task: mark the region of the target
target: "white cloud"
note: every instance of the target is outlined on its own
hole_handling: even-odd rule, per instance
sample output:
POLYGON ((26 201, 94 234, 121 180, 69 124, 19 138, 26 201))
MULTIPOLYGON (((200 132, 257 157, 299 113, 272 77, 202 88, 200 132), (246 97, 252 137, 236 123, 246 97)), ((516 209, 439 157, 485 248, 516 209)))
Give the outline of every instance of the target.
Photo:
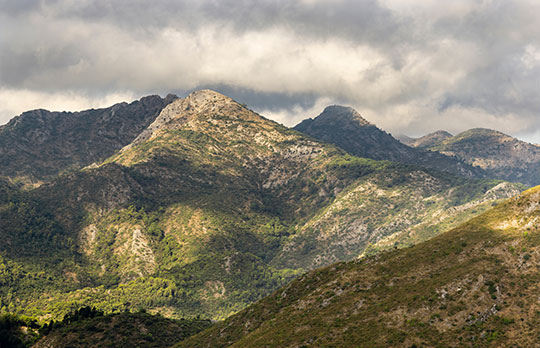
POLYGON ((299 105, 295 105, 291 108, 278 110, 264 109, 257 111, 262 115, 285 125, 291 127, 295 126, 303 120, 307 118, 313 118, 320 114, 325 107, 336 103, 333 100, 325 97, 326 98, 320 98, 310 107, 303 107, 299 105))
POLYGON ((190 1, 157 0, 151 4, 143 0, 85 1, 30 1, 0 3, 0 121, 31 108, 81 109, 96 105, 100 106, 146 94, 190 90, 201 86, 226 85, 263 94, 282 95, 285 101, 272 107, 251 105, 249 100, 241 100, 260 112, 289 125, 323 110, 325 102, 346 104, 356 107, 367 119, 392 132, 422 133, 442 128, 456 132, 471 127, 485 126, 516 134, 540 132, 538 87, 540 83, 540 7, 536 1, 470 0, 441 1, 437 0, 353 0, 281 2, 277 1, 239 2, 235 0, 212 1, 208 0, 190 1), (311 95, 311 103, 290 103, 293 95, 311 95))
POLYGON ((77 111, 85 109, 107 107, 116 103, 126 101, 128 102, 135 99, 134 95, 130 92, 120 93, 115 93, 104 96, 96 97, 90 97, 86 95, 73 92, 61 93, 47 93, 39 91, 23 90, 16 90, 0 88, 0 124, 6 123, 10 119, 24 111, 41 108, 53 111, 77 111))

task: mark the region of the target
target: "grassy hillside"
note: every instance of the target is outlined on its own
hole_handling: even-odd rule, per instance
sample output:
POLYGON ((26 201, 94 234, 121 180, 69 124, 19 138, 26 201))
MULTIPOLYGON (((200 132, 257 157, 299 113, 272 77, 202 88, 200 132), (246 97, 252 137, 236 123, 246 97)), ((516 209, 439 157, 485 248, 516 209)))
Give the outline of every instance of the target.
POLYGON ((540 307, 538 303, 540 255, 540 238, 539 217, 540 188, 535 188, 490 210, 460 226, 429 241, 401 250, 386 252, 354 261, 336 264, 310 272, 296 279, 292 283, 223 322, 181 343, 175 347, 348 347, 352 346, 433 347, 532 347, 537 345, 539 333, 540 307))

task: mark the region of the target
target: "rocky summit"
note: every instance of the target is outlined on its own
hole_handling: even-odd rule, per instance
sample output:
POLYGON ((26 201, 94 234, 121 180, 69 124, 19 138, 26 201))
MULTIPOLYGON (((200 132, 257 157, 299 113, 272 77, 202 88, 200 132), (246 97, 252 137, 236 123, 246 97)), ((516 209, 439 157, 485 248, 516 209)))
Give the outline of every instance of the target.
POLYGON ((39 176, 25 164, 33 157, 22 153, 15 162, 6 162, 6 175, 0 178, 0 338, 26 346, 37 341, 36 347, 131 346, 165 347, 185 340, 186 347, 313 346, 409 346, 429 345, 445 331, 449 334, 442 343, 456 346, 458 341, 499 342, 518 333, 498 324, 530 323, 530 317, 521 312, 519 320, 504 309, 516 311, 512 294, 517 293, 512 247, 516 255, 533 266, 535 248, 518 238, 519 233, 535 236, 534 221, 519 213, 519 204, 534 215, 534 192, 510 203, 500 203, 520 193, 523 185, 476 176, 476 168, 441 154, 407 147, 362 118, 351 108, 328 106, 320 117, 303 123, 309 135, 271 121, 226 96, 212 90, 200 90, 182 98, 147 97, 133 103, 77 113, 29 112, 0 129, 0 135, 35 134, 17 145, 43 144, 44 152, 36 151, 37 165, 55 164, 47 175, 39 176), (426 154, 443 160, 433 168, 401 163, 399 159, 426 154), (509 245, 490 228, 504 230, 517 226, 509 245), (517 220, 508 217, 485 228, 486 215, 493 222, 501 214, 514 212, 517 220), (446 162, 452 170, 436 166, 446 162), (108 151, 103 144, 115 144, 108 151))
POLYGON ((402 142, 412 147, 426 149, 437 145, 453 136, 451 133, 441 130, 434 132, 418 138, 412 138, 406 137, 402 142))

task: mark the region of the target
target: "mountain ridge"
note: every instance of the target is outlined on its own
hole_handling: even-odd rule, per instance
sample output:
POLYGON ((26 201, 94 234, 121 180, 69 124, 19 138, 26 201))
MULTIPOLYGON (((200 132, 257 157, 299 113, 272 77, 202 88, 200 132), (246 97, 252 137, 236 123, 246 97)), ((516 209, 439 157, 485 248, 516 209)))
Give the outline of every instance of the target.
POLYGON ((406 164, 410 164, 452 173, 456 175, 468 177, 485 177, 481 169, 461 161, 455 157, 424 150, 409 147, 361 117, 357 111, 349 107, 338 106, 325 109, 321 114, 312 119, 306 119, 293 128, 322 141, 334 144, 353 155, 378 160, 387 160, 406 164))
POLYGON ((413 138, 407 137, 403 142, 407 145, 412 147, 425 149, 438 144, 447 139, 448 139, 454 136, 450 133, 443 130, 440 130, 433 132, 418 138, 413 138))
POLYGON ((0 168, 0 175, 29 183, 42 183, 65 171, 76 170, 96 162, 102 161, 133 140, 160 113, 162 108, 178 97, 170 95, 164 98, 155 95, 142 98, 129 104, 124 102, 116 104, 108 108, 92 109, 76 112, 56 112, 40 109, 25 112, 11 120, 0 129, 0 162, 5 164, 0 168))
POLYGON ((475 128, 460 133, 452 137, 433 142, 424 147, 428 150, 454 156, 472 165, 482 168, 489 177, 516 182, 521 182, 529 186, 534 186, 540 184, 538 177, 540 170, 540 146, 522 141, 499 131, 485 128, 475 128))

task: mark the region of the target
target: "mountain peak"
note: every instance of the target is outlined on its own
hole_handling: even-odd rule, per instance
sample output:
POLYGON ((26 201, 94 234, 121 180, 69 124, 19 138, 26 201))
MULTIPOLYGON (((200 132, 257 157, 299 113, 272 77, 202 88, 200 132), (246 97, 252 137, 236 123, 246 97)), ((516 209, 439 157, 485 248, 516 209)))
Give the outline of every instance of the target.
POLYGON ((342 122, 345 121, 349 122, 352 121, 361 126, 373 125, 362 117, 354 108, 346 106, 336 105, 331 105, 326 107, 323 111, 317 118, 325 121, 334 120, 342 122))
POLYGON ((486 137, 510 138, 512 138, 512 137, 506 134, 496 130, 485 128, 473 128, 458 134, 455 138, 477 137, 475 136, 486 137))
POLYGON ((429 134, 428 135, 445 137, 448 138, 452 137, 453 135, 447 131, 443 130, 438 130, 429 134))
POLYGON ((325 108, 321 114, 313 119, 306 119, 293 128, 314 138, 333 144, 356 156, 380 160, 385 160, 422 166, 448 172, 467 177, 481 175, 480 171, 454 158, 421 150, 414 149, 398 141, 390 134, 378 128, 366 120, 353 108, 336 105, 332 105, 325 108))
POLYGON ((202 90, 198 90, 191 93, 184 99, 180 102, 186 106, 191 107, 199 111, 211 105, 226 104, 234 103, 233 99, 215 91, 208 89, 204 89, 202 90))
POLYGON ((177 99, 164 108, 160 114, 151 125, 138 136, 132 144, 137 144, 143 142, 151 138, 161 129, 178 129, 183 128, 188 122, 197 122, 201 121, 205 122, 211 119, 214 121, 226 118, 230 120, 245 120, 257 122, 263 120, 263 118, 232 99, 218 92, 208 89, 193 91, 186 97, 182 99, 177 99))
POLYGON ((454 136, 450 133, 443 130, 440 130, 430 133, 418 138, 410 138, 404 141, 404 143, 412 147, 420 148, 425 149, 437 145, 446 140, 454 136))

